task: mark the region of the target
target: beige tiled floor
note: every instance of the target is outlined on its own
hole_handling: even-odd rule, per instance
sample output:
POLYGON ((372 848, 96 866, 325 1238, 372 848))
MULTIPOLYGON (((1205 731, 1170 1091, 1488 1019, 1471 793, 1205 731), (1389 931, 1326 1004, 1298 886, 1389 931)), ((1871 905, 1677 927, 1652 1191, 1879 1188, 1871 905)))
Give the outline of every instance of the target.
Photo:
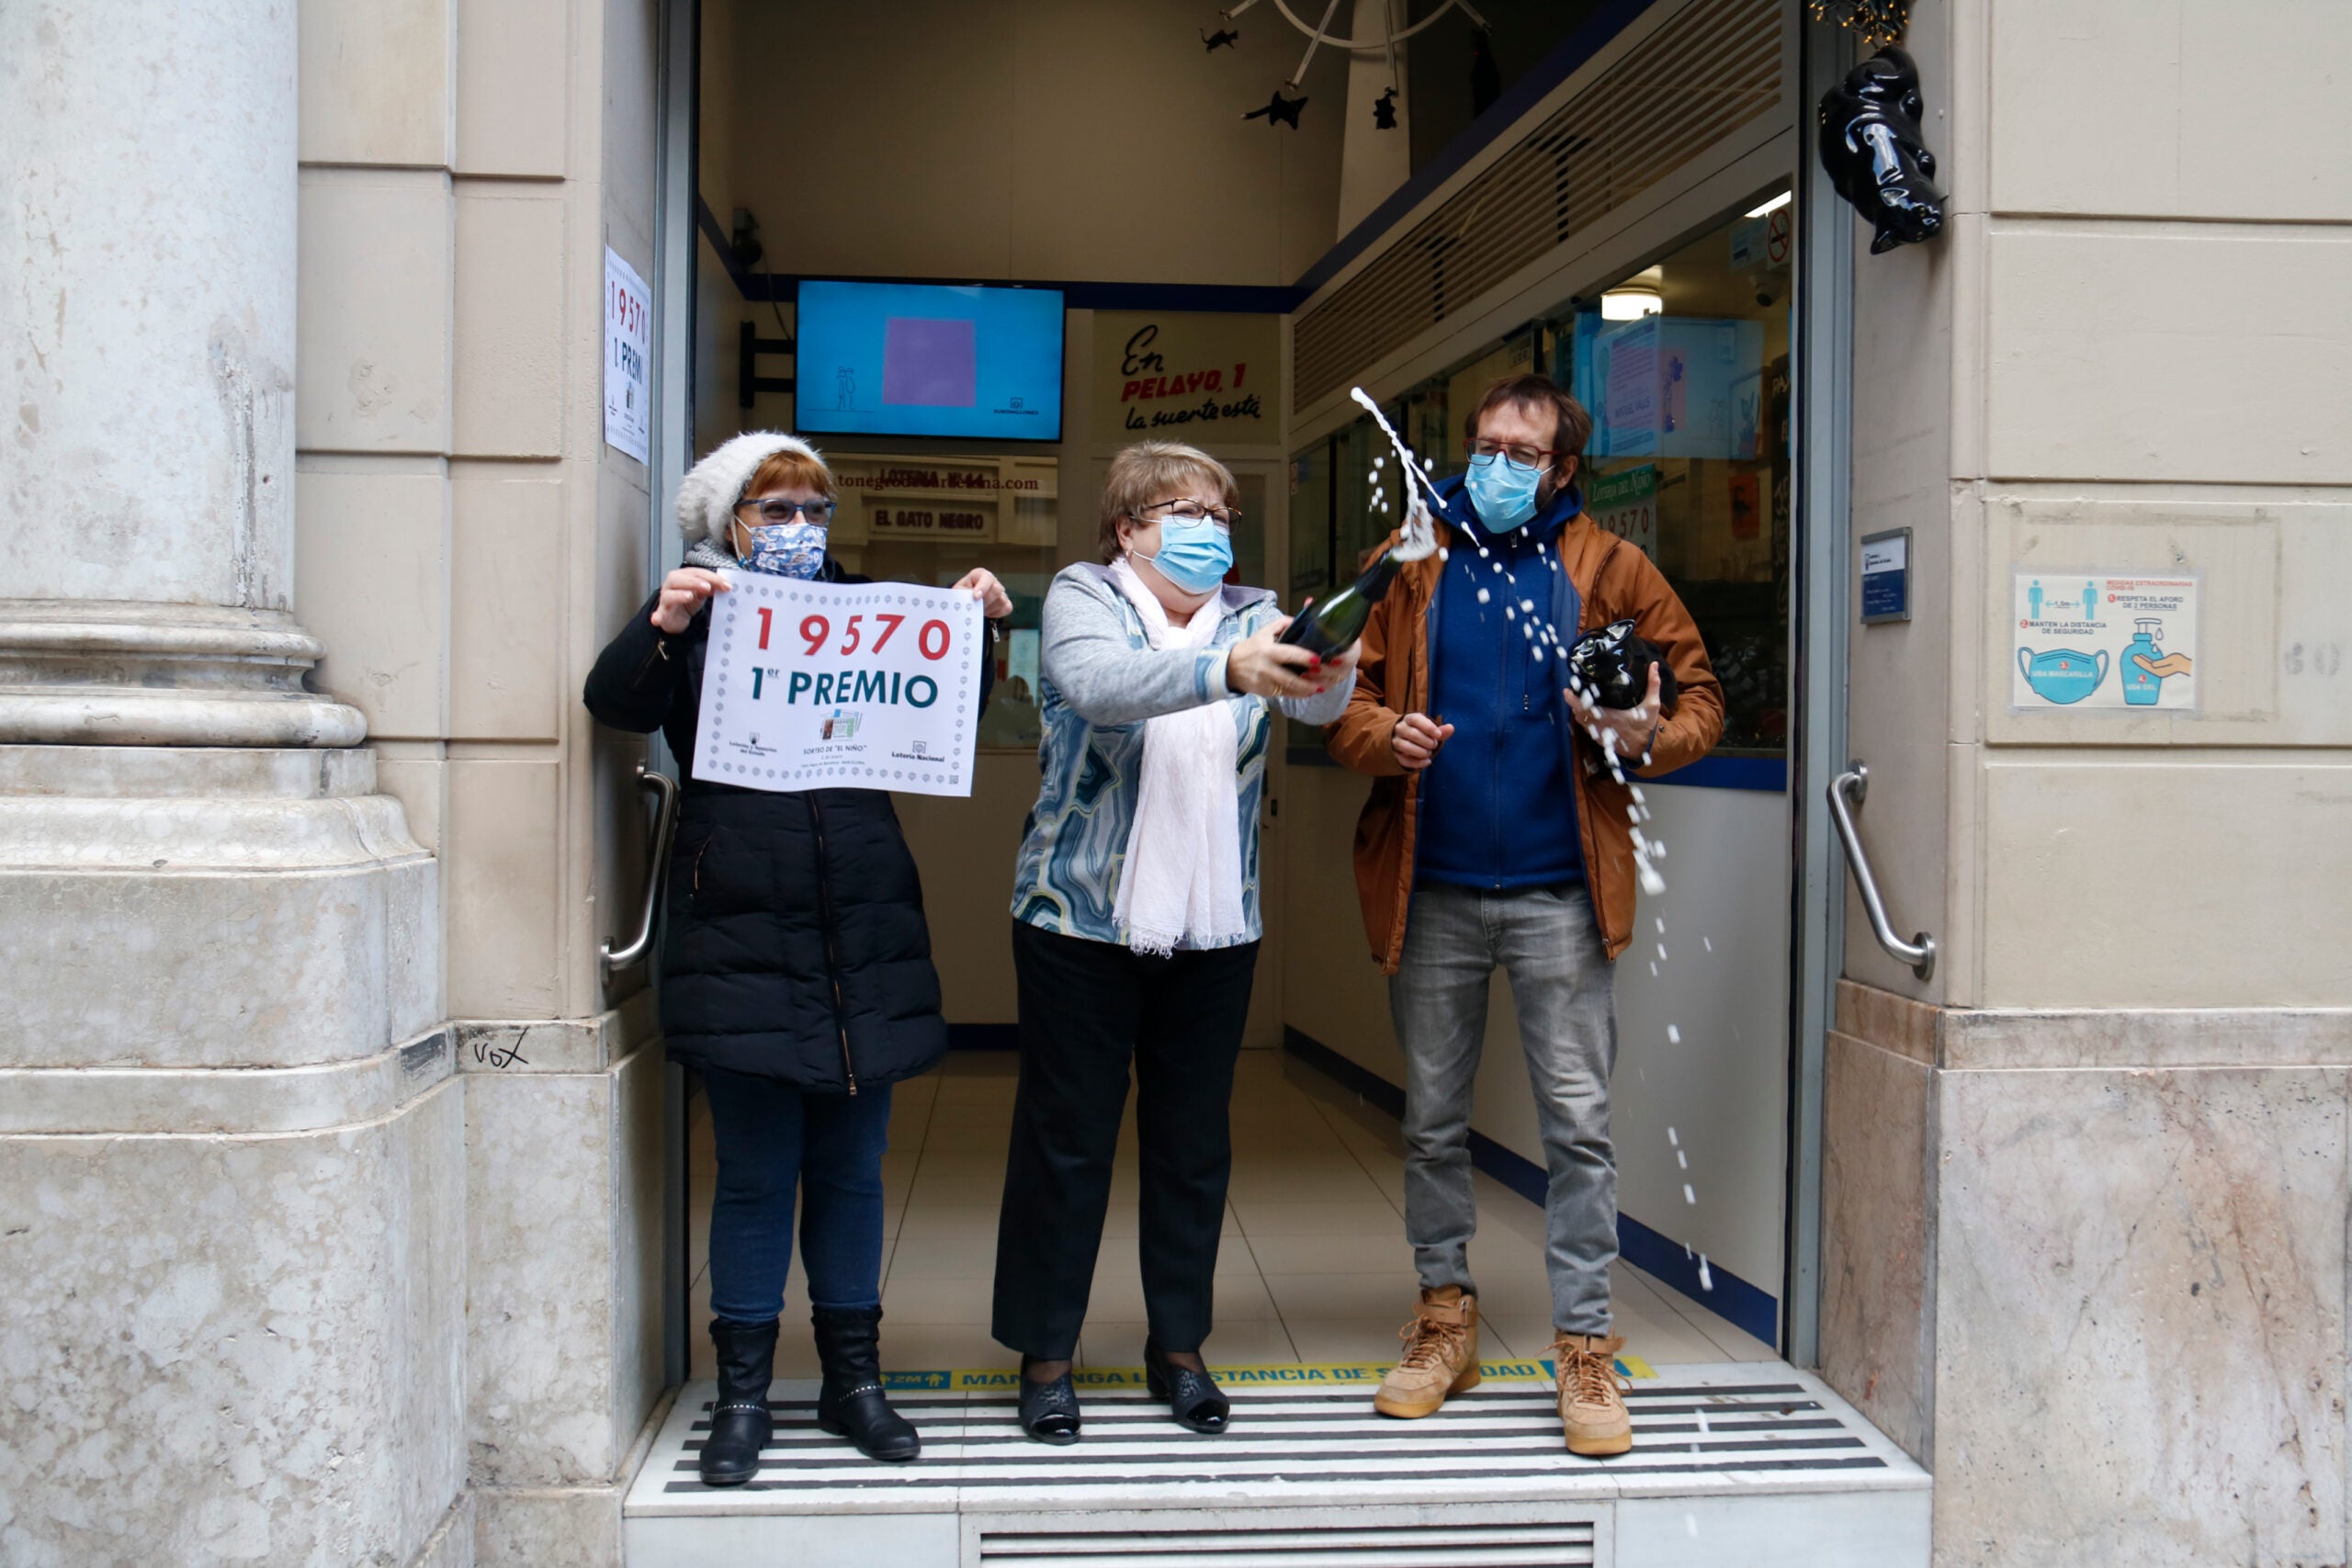
MULTIPOLYGON (((1212 1364, 1386 1361, 1416 1298, 1417 1283, 1403 1231, 1401 1145, 1395 1122, 1303 1063, 1272 1052, 1248 1052, 1243 1056, 1233 1108, 1235 1167, 1216 1279, 1218 1326, 1205 1348, 1212 1364)), ((958 1052, 935 1074, 896 1087, 887 1161, 884 1363, 895 1369, 1009 1367, 1015 1359, 988 1335, 999 1199, 1016 1064, 1011 1053, 958 1052)), ((1481 1348, 1487 1356, 1539 1356, 1552 1338, 1538 1208, 1484 1175, 1478 1177, 1480 1235, 1472 1251, 1485 1316, 1481 1348)), ((1621 1261, 1612 1271, 1613 1311, 1629 1352, 1655 1364, 1776 1359, 1774 1350, 1621 1261)), ((1131 1103, 1114 1170, 1112 1202, 1079 1357, 1098 1367, 1138 1364, 1146 1328, 1136 1263, 1136 1162, 1131 1103)), ((714 1158, 700 1101, 690 1125, 694 1376, 711 1376, 707 1323, 707 1223, 714 1158)), ((808 1376, 816 1372, 797 1265, 788 1296, 777 1375, 808 1376)))

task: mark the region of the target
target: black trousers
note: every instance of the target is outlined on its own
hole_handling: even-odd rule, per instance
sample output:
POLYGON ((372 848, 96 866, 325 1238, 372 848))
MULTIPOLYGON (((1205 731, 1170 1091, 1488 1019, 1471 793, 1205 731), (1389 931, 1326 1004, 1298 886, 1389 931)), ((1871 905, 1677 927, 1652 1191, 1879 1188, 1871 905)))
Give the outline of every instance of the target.
POLYGON ((1231 1165, 1229 1104, 1259 944, 1146 959, 1122 945, 1057 934, 1016 919, 1012 938, 1018 984, 1021 1066, 999 1230, 992 1331, 999 1342, 1038 1359, 1065 1359, 1073 1356, 1090 1296, 1133 1058, 1137 1093, 1141 1274, 1152 1341, 1163 1351, 1197 1352, 1212 1327, 1213 1284, 1231 1165))

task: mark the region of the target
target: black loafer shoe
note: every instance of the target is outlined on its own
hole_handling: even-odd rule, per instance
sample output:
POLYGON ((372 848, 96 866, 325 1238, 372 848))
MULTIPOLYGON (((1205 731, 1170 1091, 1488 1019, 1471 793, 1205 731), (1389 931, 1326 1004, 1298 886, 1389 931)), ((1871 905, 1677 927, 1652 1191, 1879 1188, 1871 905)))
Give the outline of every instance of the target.
POLYGON ((1147 1341, 1145 1355, 1148 1386, 1152 1396, 1167 1401, 1177 1422, 1193 1432, 1213 1435, 1227 1431, 1230 1412, 1230 1403, 1207 1373, 1176 1366, 1156 1347, 1147 1341))
POLYGON ((1022 1377, 1018 1417, 1022 1429, 1032 1438, 1057 1446, 1075 1443, 1080 1439, 1080 1410, 1072 1378, 1068 1372, 1051 1382, 1042 1383, 1022 1377))

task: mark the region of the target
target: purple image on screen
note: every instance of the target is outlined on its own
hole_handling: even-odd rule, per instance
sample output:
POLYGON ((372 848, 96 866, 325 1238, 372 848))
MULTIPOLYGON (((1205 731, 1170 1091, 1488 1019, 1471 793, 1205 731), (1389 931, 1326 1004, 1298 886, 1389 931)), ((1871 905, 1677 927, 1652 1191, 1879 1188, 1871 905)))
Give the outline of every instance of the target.
POLYGON ((886 321, 882 400, 883 404, 941 407, 972 407, 977 403, 975 324, 970 319, 944 319, 893 316, 886 321))

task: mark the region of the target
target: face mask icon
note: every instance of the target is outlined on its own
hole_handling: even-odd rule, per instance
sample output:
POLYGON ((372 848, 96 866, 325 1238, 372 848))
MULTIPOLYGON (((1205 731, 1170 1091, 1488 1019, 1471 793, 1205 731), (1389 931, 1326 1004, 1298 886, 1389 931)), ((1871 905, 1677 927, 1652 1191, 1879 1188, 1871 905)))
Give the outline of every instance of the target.
POLYGON ((2104 649, 2092 654, 2075 649, 2058 649, 2036 653, 2022 648, 2018 649, 2018 668, 2035 694, 2050 703, 2064 705, 2077 703, 2098 689, 2108 672, 2111 656, 2104 649))

